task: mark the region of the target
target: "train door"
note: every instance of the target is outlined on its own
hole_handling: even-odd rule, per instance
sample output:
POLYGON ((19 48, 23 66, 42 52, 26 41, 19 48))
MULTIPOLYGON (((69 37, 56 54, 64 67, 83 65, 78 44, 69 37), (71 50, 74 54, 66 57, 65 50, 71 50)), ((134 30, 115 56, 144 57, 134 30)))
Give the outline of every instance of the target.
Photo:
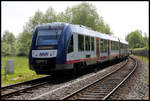
POLYGON ((99 46, 99 38, 96 38, 96 53, 97 57, 100 57, 100 53, 99 46))

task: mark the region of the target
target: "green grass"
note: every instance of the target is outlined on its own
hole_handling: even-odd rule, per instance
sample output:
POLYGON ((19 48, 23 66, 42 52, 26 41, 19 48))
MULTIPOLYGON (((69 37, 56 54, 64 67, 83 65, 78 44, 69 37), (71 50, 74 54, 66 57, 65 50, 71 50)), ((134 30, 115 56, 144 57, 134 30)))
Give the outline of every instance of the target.
POLYGON ((149 58, 147 57, 134 55, 130 55, 133 56, 135 56, 141 60, 142 61, 146 63, 149 68, 149 58))
MULTIPOLYGON (((145 46, 144 48, 140 48, 128 49, 130 50, 137 51, 141 51, 139 50, 143 51, 141 50, 146 50, 145 46)), ((149 50, 149 49, 148 48, 148 50, 149 50)))
POLYGON ((4 67, 6 67, 6 60, 14 60, 14 73, 12 74, 7 74, 7 78, 5 81, 5 76, 3 75, 2 74, 6 73, 5 72, 3 68, 1 71, 1 84, 3 86, 17 83, 29 80, 36 78, 38 78, 46 75, 37 75, 33 70, 32 72, 29 68, 28 59, 27 57, 12 57, 8 56, 10 57, 6 56, 8 57, 3 57, 1 58, 1 62, 4 67))
MULTIPOLYGON (((149 59, 148 57, 139 56, 135 55, 130 55, 133 56, 134 56, 141 60, 141 61, 146 63, 147 66, 144 66, 144 68, 148 68, 147 70, 149 70, 149 59)), ((142 82, 147 85, 149 85, 149 73, 146 73, 144 74, 145 78, 140 82, 142 82)))

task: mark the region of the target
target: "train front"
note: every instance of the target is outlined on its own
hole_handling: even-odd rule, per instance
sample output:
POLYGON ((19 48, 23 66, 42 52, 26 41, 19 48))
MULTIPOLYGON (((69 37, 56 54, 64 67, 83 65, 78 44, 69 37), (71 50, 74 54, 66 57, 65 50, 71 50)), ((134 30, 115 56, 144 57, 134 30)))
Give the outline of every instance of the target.
POLYGON ((32 40, 30 51, 29 58, 30 69, 35 71, 38 74, 51 74, 51 72, 56 70, 56 59, 58 48, 58 42, 62 32, 65 26, 64 24, 58 23, 49 23, 51 24, 46 24, 36 27, 33 35, 32 40))

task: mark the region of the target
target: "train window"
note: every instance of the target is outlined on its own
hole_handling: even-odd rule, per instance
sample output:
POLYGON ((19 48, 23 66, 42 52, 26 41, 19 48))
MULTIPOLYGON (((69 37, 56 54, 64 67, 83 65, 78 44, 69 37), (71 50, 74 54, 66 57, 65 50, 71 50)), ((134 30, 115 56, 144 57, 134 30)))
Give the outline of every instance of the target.
POLYGON ((114 43, 115 42, 111 41, 111 50, 114 50, 114 43))
POLYGON ((120 43, 116 42, 117 45, 115 46, 117 47, 116 50, 119 50, 119 44, 120 43))
POLYGON ((78 35, 78 51, 84 51, 84 36, 82 35, 78 35))
POLYGON ((117 42, 114 42, 114 50, 117 50, 117 42))
POLYGON ((94 51, 94 37, 91 37, 91 50, 94 51))
POLYGON ((100 42, 100 51, 103 52, 104 52, 103 43, 103 39, 101 39, 100 42))
POLYGON ((102 51, 107 52, 107 40, 105 40, 103 41, 104 47, 103 45, 104 50, 102 51))
POLYGON ((85 42, 86 50, 90 50, 90 37, 89 36, 85 36, 85 42))
POLYGON ((113 40, 113 50, 115 50, 115 42, 113 40))
POLYGON ((58 44, 58 40, 60 35, 62 31, 63 30, 39 30, 37 34, 36 44, 37 46, 48 45, 57 45, 58 44))
POLYGON ((73 52, 73 36, 72 34, 69 44, 68 49, 68 53, 73 52))
POLYGON ((111 50, 118 50, 119 48, 118 44, 120 43, 113 41, 111 41, 111 50))

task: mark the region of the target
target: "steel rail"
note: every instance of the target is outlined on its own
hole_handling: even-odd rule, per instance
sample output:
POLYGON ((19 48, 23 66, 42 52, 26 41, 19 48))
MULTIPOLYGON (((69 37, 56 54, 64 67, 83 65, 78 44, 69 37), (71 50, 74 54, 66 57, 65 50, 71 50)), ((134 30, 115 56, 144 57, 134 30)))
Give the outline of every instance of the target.
POLYGON ((19 85, 23 84, 28 83, 34 82, 41 79, 51 77, 49 76, 46 76, 42 77, 30 80, 21 82, 14 84, 9 85, 1 87, 1 90, 13 87, 19 85))
POLYGON ((128 60, 126 60, 126 62, 122 65, 121 65, 119 69, 118 67, 118 69, 111 72, 106 75, 105 75, 101 78, 91 83, 80 89, 73 92, 74 93, 69 94, 66 96, 60 99, 61 100, 66 100, 70 98, 80 92, 84 90, 94 84, 100 81, 101 80, 105 79, 105 78, 119 70, 121 68, 125 66, 128 62, 128 60))
POLYGON ((42 85, 47 83, 48 82, 37 83, 39 84, 34 84, 29 86, 28 84, 30 83, 34 83, 47 78, 47 79, 52 76, 46 76, 44 77, 43 77, 31 80, 19 83, 11 85, 6 86, 1 88, 1 99, 5 97, 10 96, 13 94, 15 94, 29 89, 42 85), (4 93, 8 90, 12 89, 13 89, 13 91, 12 91, 8 93, 4 93), (17 86, 28 86, 24 88, 20 88, 17 86), (17 90, 15 90, 13 88, 17 87, 19 88, 17 90), (3 93, 5 94, 2 94, 3 93))
POLYGON ((132 59, 136 62, 135 63, 133 70, 122 80, 123 81, 119 83, 121 84, 119 84, 109 93, 101 100, 105 100, 109 98, 111 94, 112 95, 114 92, 115 91, 128 79, 135 70, 137 67, 137 62, 134 58, 130 57, 132 59))

